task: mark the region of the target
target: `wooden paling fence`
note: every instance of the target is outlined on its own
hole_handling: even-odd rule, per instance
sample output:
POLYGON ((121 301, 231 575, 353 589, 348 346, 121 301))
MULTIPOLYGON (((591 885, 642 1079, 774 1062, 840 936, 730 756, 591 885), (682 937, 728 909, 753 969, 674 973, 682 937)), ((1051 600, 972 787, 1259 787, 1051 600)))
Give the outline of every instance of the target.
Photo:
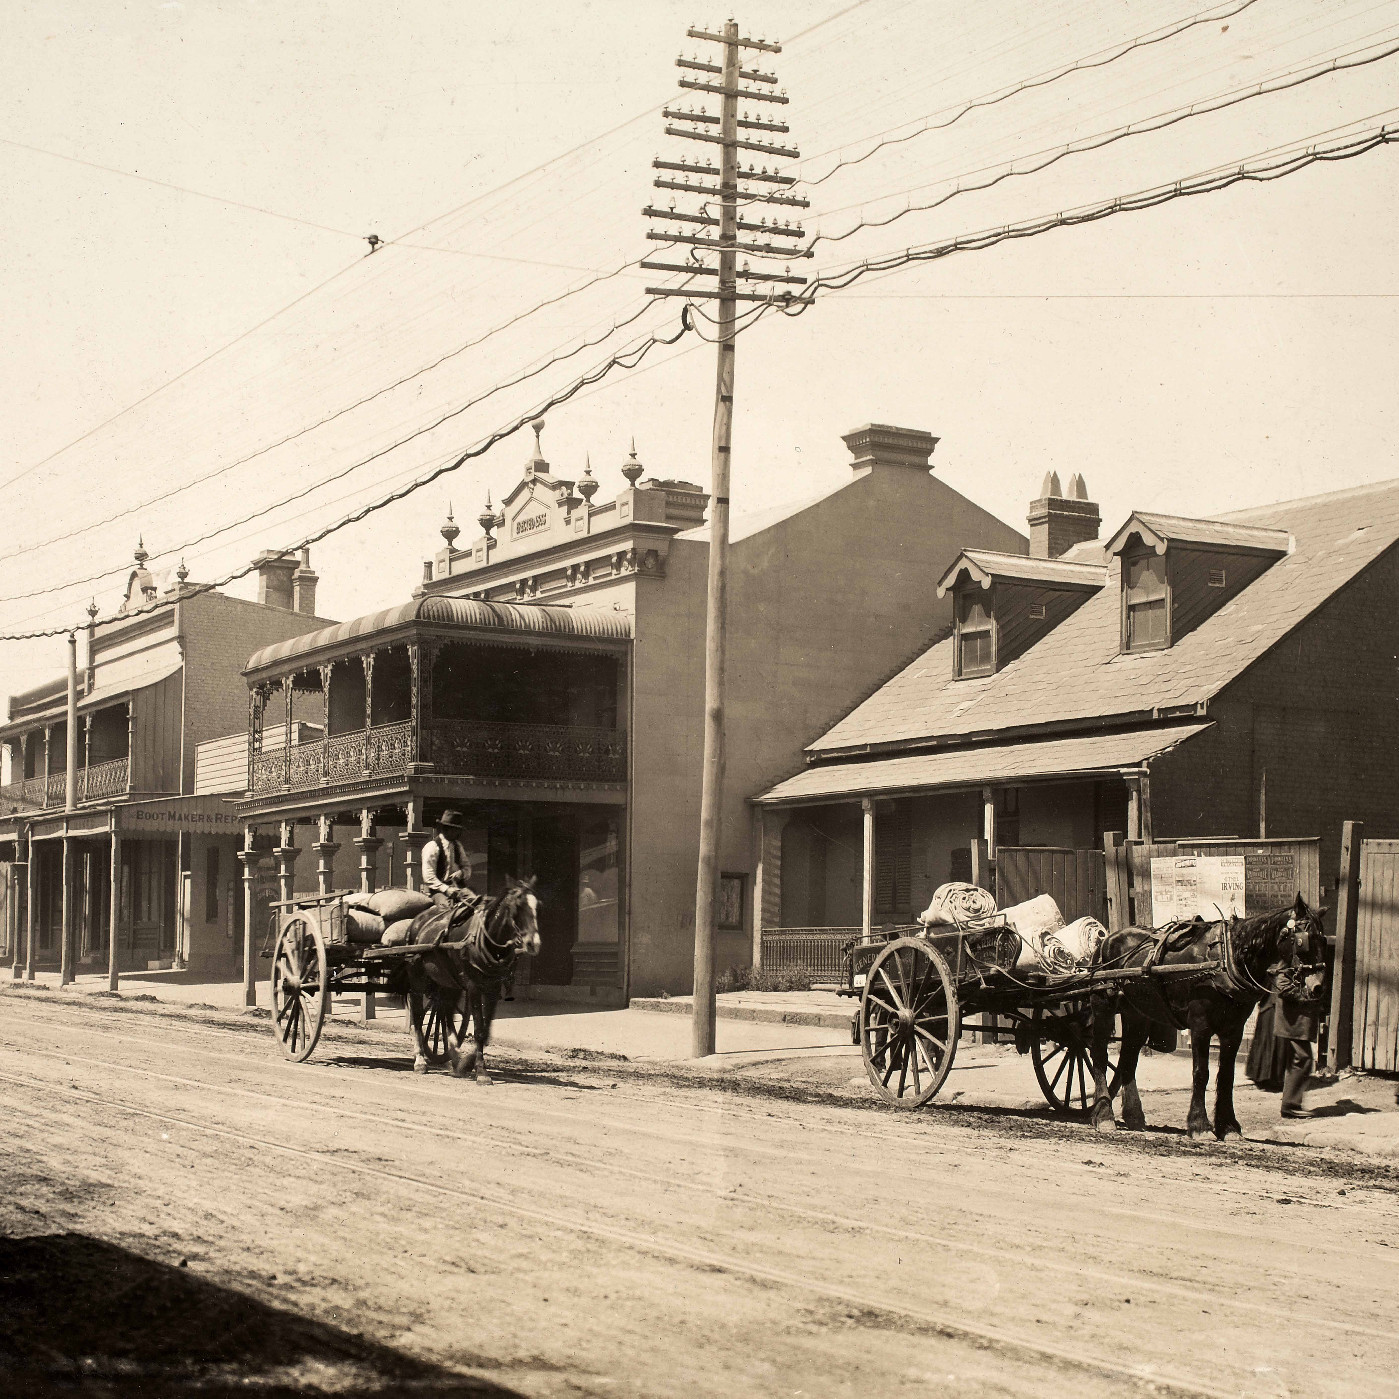
POLYGON ((1344 825, 1337 905, 1337 947, 1332 989, 1332 1030, 1328 1061, 1333 1068, 1354 1067, 1392 1073, 1399 1072, 1399 840, 1363 840, 1363 823, 1349 821, 1344 825))

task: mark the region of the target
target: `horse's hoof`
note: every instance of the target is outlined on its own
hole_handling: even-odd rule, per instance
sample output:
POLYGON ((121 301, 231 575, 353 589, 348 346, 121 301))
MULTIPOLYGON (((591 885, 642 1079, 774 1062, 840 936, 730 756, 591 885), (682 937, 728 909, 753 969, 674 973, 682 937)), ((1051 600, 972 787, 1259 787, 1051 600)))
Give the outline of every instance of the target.
POLYGON ((490 1074, 483 1068, 478 1068, 474 1076, 475 1084, 487 1086, 492 1084, 493 1080, 490 1074))
POLYGON ((1117 1128, 1117 1124, 1111 1116, 1105 1116, 1093 1123, 1096 1131, 1102 1134, 1110 1134, 1115 1132, 1117 1128))
POLYGON ((426 1060, 420 1057, 415 1059, 412 1066, 412 1071, 416 1074, 426 1074, 428 1070, 428 1065, 426 1060))
POLYGON ((1221 1129, 1217 1129, 1215 1135, 1221 1142, 1230 1140, 1232 1138, 1242 1139, 1242 1128, 1236 1123, 1225 1126, 1221 1129))
POLYGON ((1147 1123, 1144 1115, 1124 1115, 1121 1124, 1124 1130, 1141 1132, 1146 1130, 1147 1123))

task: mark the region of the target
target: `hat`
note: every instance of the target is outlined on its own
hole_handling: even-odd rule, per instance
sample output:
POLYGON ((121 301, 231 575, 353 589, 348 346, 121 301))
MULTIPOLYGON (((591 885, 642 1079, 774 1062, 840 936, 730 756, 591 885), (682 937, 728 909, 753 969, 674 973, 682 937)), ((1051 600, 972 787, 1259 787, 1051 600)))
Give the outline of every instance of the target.
POLYGON ((439 828, 461 829, 463 823, 461 813, 452 809, 445 809, 435 822, 439 828))

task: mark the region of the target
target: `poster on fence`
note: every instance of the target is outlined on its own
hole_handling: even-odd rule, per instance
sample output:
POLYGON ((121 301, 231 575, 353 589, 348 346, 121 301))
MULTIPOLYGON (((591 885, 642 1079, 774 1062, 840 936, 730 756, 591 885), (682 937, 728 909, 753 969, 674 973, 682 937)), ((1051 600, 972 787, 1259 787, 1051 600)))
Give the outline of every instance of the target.
POLYGON ((1159 928, 1172 921, 1189 919, 1198 915, 1210 920, 1245 915, 1245 857, 1177 856, 1151 859, 1152 898, 1152 925, 1159 928))

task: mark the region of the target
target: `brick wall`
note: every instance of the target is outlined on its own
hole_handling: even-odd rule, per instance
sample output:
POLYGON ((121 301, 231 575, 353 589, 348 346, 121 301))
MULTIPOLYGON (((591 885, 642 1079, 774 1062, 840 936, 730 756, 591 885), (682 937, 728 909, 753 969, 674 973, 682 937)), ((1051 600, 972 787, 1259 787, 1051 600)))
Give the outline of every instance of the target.
POLYGON ((1322 836, 1321 877, 1328 902, 1333 902, 1343 820, 1364 819, 1370 837, 1399 837, 1399 660, 1399 548, 1390 549, 1222 692, 1208 710, 1215 727, 1152 764, 1153 833, 1159 838, 1199 834, 1257 836, 1260 791, 1266 770, 1268 836, 1322 836))
POLYGON ((241 670, 253 652, 264 646, 331 625, 330 621, 218 594, 203 594, 180 602, 180 625, 185 638, 184 791, 193 790, 195 771, 195 746, 201 741, 247 731, 248 691, 241 670))

